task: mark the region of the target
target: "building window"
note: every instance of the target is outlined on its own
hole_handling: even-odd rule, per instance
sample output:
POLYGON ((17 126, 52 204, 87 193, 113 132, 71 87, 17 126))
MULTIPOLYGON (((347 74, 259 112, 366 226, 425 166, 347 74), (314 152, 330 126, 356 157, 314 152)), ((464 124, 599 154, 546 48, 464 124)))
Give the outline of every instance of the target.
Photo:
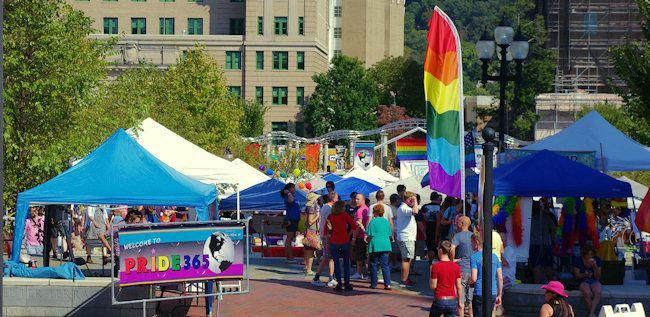
POLYGON ((104 35, 105 34, 118 34, 118 18, 113 17, 103 18, 104 35))
POLYGON ((160 34, 165 35, 173 35, 174 33, 174 18, 159 18, 160 26, 160 34))
POLYGON ((591 12, 586 12, 584 16, 584 29, 585 35, 596 35, 598 30, 598 18, 597 13, 591 12))
POLYGON ((132 34, 146 34, 146 18, 131 18, 131 24, 132 34))
POLYGON ((337 17, 342 17, 342 7, 340 6, 335 6, 334 9, 334 16, 337 17))
POLYGON ((305 101, 304 92, 305 92, 304 87, 297 87, 296 93, 297 99, 297 104, 303 106, 305 105, 305 101))
POLYGON ((188 18, 188 34, 191 35, 203 35, 203 19, 201 18, 188 18))
POLYGON ((273 105, 287 105, 288 103, 288 88, 286 87, 273 87, 272 90, 272 101, 273 105))
POLYGON ((276 70, 288 70, 288 52, 273 52, 273 69, 276 70))
POLYGON ((264 34, 263 27, 263 17, 261 16, 258 17, 257 28, 257 33, 258 35, 262 35, 264 34))
POLYGON ((300 35, 304 35, 304 17, 299 17, 298 20, 298 34, 300 35))
POLYGON ((304 70, 305 68, 305 53, 303 52, 297 52, 297 69, 300 70, 304 70))
POLYGON ((231 18, 230 21, 230 35, 243 35, 244 33, 244 19, 240 18, 231 18))
POLYGON ((342 55, 341 50, 334 50, 334 57, 337 57, 342 55))
POLYGON ((230 0, 231 3, 242 3, 245 1, 243 0, 230 0))
POLYGON ((272 131, 288 131, 288 123, 286 122, 272 122, 272 131))
POLYGON ((241 52, 239 51, 227 51, 226 54, 226 63, 225 68, 231 70, 237 70, 241 69, 241 52))
POLYGON ((275 17, 274 24, 274 31, 275 35, 288 35, 287 22, 287 17, 275 17))
POLYGON ((241 86, 229 86, 228 89, 229 94, 235 97, 241 97, 241 86))
POLYGON ((340 38, 338 39, 342 38, 342 28, 340 27, 335 27, 334 30, 334 38, 340 38))
POLYGON ((255 99, 257 103, 263 104, 264 103, 264 99, 263 94, 264 96, 264 91, 263 87, 259 86, 255 87, 255 99))
POLYGON ((256 51, 256 69, 259 70, 263 70, 264 68, 264 52, 262 51, 256 51))

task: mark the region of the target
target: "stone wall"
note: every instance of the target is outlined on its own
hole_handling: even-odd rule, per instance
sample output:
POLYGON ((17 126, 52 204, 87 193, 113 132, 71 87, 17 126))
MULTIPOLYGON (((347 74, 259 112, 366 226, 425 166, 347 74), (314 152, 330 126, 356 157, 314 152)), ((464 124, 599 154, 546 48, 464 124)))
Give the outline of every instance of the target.
MULTIPOLYGON (((94 317, 113 316, 142 316, 142 304, 112 305, 111 296, 110 278, 88 278, 78 281, 51 279, 14 278, 3 278, 3 301, 2 316, 90 316, 94 317)), ((148 287, 134 287, 122 292, 121 298, 146 298, 148 287)), ((153 316, 155 303, 149 303, 147 307, 147 316, 153 316)))

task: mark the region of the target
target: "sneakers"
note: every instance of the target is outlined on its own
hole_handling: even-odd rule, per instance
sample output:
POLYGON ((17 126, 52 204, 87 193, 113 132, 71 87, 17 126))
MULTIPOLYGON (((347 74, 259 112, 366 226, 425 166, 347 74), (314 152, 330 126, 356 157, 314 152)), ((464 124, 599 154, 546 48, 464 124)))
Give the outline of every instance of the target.
POLYGON ((326 285, 329 287, 336 287, 338 284, 338 282, 334 279, 330 279, 326 285))
POLYGON ((403 281, 398 285, 401 287, 412 287, 416 285, 416 283, 409 279, 403 281))
POLYGON ((385 290, 389 291, 392 290, 391 286, 385 286, 384 289, 385 290))
POLYGON ((335 292, 339 292, 343 290, 343 287, 341 285, 337 285, 334 289, 335 292))
POLYGON ((350 279, 354 279, 358 280, 363 279, 363 275, 358 273, 358 272, 356 273, 351 276, 350 275, 350 279))
POLYGON ((308 276, 314 276, 315 274, 315 272, 311 270, 308 270, 303 272, 308 276))
POLYGON ((353 290, 353 286, 352 285, 348 285, 344 287, 344 290, 347 291, 351 291, 353 290))
POLYGON ((322 287, 326 286, 326 284, 319 280, 312 280, 311 284, 315 286, 322 287))

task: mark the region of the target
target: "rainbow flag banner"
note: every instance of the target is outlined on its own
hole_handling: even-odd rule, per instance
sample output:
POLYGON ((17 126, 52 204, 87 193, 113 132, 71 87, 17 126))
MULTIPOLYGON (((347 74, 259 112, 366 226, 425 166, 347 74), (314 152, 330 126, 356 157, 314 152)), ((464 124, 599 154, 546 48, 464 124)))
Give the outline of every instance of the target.
POLYGON ((426 160, 426 138, 404 138, 396 141, 396 151, 397 161, 410 160, 426 160))
POLYGON ((429 22, 429 29, 427 39, 428 43, 424 68, 424 86, 426 103, 427 131, 427 157, 429 169, 430 188, 453 197, 461 197, 463 193, 464 168, 464 147, 461 141, 463 136, 462 89, 462 60, 460 40, 457 30, 450 18, 440 8, 436 7, 429 22))

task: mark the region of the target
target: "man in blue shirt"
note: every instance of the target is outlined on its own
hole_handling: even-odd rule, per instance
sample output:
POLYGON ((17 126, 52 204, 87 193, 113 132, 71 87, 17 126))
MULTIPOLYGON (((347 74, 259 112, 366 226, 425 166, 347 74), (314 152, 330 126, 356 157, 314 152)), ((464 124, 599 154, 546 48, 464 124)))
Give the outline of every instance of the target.
MULTIPOLYGON (((477 251, 470 258, 471 275, 470 284, 475 282, 474 293, 472 300, 472 305, 473 317, 478 317, 482 316, 482 303, 484 299, 482 297, 482 239, 479 235, 475 234, 472 237, 472 247, 477 251)), ((493 307, 500 306, 503 287, 503 283, 501 263, 498 257, 493 253, 491 253, 492 259, 492 286, 490 303, 494 303, 493 307)))

